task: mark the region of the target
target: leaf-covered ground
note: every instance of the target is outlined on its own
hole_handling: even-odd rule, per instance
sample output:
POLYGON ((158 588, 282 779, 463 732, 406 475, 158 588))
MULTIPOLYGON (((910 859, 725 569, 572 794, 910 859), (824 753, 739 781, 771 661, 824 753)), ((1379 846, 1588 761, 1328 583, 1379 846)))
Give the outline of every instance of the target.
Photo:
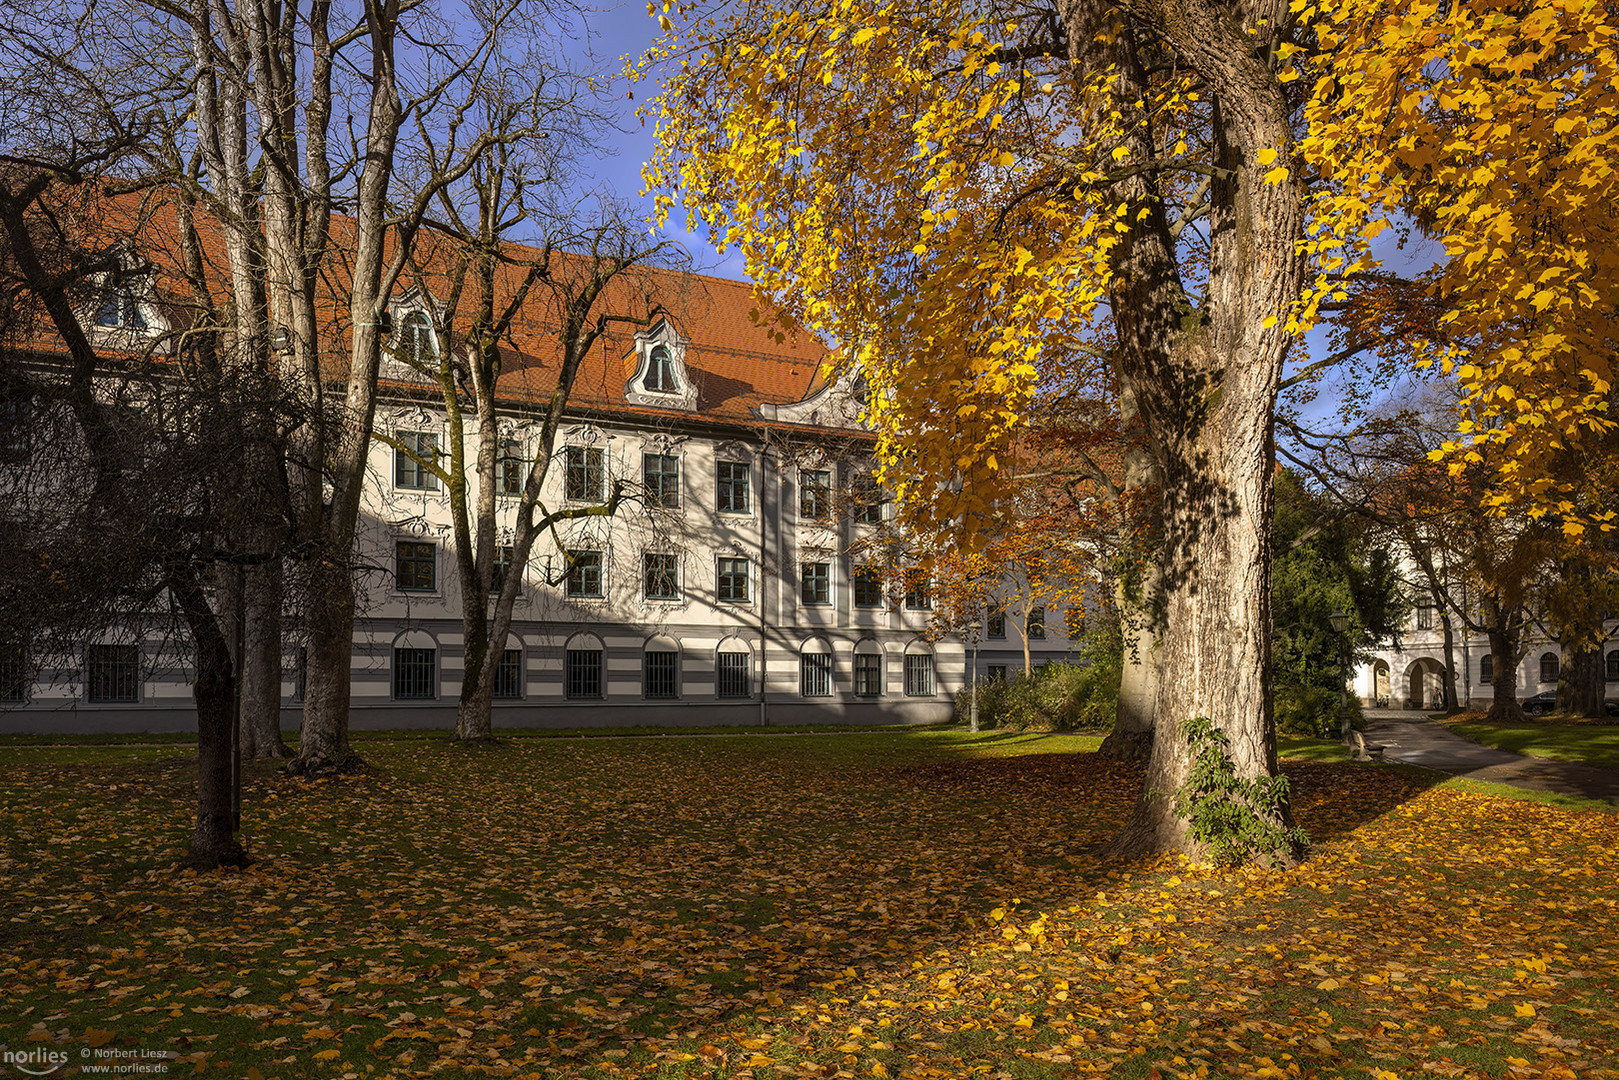
POLYGON ((1619 823, 1613 816, 1457 793, 1410 769, 1309 762, 1290 763, 1298 817, 1318 841, 1310 861, 1289 873, 1198 871, 1172 860, 1122 866, 1091 854, 1128 813, 1140 773, 1073 750, 1095 743, 1060 737, 892 733, 769 737, 525 741, 474 753, 428 739, 362 742, 370 773, 307 785, 254 769, 245 795, 250 871, 201 877, 172 870, 184 842, 192 763, 174 748, 8 748, 0 776, 0 1043, 11 1050, 63 1051, 74 1069, 118 1050, 169 1054, 170 1075, 303 1078, 395 1076, 948 1077, 1609 1077, 1618 1076, 1619 823))

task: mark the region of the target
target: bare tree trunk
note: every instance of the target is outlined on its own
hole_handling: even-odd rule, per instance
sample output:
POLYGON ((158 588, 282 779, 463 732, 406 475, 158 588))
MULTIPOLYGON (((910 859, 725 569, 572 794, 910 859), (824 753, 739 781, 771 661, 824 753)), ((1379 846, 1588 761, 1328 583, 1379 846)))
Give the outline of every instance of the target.
POLYGON ((1162 654, 1162 640, 1156 628, 1156 614, 1153 599, 1160 585, 1160 575, 1154 567, 1145 576, 1138 591, 1133 591, 1122 581, 1115 587, 1115 603, 1120 612, 1123 652, 1116 720, 1113 730, 1099 747, 1099 753, 1115 760, 1130 762, 1148 760, 1151 752, 1162 654))
POLYGON ((281 738, 280 704, 282 669, 282 570, 280 562, 274 559, 245 568, 245 577, 241 723, 240 744, 242 756, 249 759, 285 759, 293 755, 281 738))
POLYGON ((288 764, 288 770, 297 775, 319 775, 347 771, 363 765, 363 761, 349 746, 348 731, 355 597, 346 546, 338 559, 313 558, 305 565, 302 589, 306 599, 307 680, 299 752, 288 764))
POLYGON ((1436 595, 1435 599, 1440 617, 1443 634, 1443 669, 1441 673, 1443 702, 1442 707, 1447 715, 1453 715, 1460 711, 1456 686, 1456 668, 1454 660, 1454 641, 1453 624, 1448 608, 1443 602, 1443 598, 1436 595))
POLYGON ((1602 649, 1587 642, 1582 642, 1564 647, 1557 691, 1557 708, 1584 717, 1604 717, 1605 682, 1604 659, 1602 649))
POLYGON ((194 697, 198 718, 198 767, 196 824, 185 865, 198 869, 213 869, 223 866, 245 866, 250 860, 235 836, 232 778, 234 753, 232 735, 235 686, 228 643, 195 578, 180 568, 169 572, 170 591, 177 598, 193 638, 196 670, 194 697))
POLYGON ((1516 695, 1517 671, 1519 660, 1515 633, 1493 628, 1488 631, 1492 660, 1492 704, 1486 716, 1487 721, 1516 723, 1525 721, 1526 717, 1516 695))

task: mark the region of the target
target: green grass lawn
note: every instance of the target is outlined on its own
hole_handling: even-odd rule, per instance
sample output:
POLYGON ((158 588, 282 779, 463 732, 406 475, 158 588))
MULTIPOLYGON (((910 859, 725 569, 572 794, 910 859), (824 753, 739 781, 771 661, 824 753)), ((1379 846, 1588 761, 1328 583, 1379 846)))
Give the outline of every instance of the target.
POLYGON ((1122 1077, 1616 1077, 1617 1023, 1619 819, 1448 789, 1424 771, 1323 760, 1288 760, 1296 816, 1317 840, 1308 862, 1285 872, 1201 870, 1172 857, 1124 864, 1096 852, 1130 812, 1142 773, 1095 757, 1095 736, 911 731, 775 738, 517 739, 498 747, 460 748, 441 740, 358 737, 368 772, 309 784, 250 766, 243 819, 254 867, 204 877, 174 869, 187 837, 194 763, 181 747, 7 747, 0 764, 0 1043, 8 1052, 65 1053, 72 1067, 108 1062, 111 1051, 168 1055, 169 1074, 259 1078, 466 1077, 1122 1077))
POLYGON ((1483 744, 1518 753, 1579 763, 1602 768, 1619 770, 1619 724, 1587 720, 1568 722, 1545 721, 1508 724, 1471 721, 1451 724, 1452 730, 1483 744))

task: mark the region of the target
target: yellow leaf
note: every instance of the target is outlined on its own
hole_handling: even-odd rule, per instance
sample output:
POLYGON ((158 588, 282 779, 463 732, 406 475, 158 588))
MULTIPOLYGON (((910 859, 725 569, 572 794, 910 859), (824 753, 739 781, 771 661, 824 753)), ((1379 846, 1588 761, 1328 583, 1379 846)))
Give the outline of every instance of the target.
POLYGON ((871 27, 865 27, 856 32, 851 39, 851 44, 857 47, 873 39, 876 35, 876 29, 871 27))
POLYGON ((1269 166, 1278 158, 1278 151, 1273 148, 1264 148, 1259 151, 1257 155, 1257 161, 1260 166, 1269 166))
POLYGON ((315 1060, 324 1061, 336 1059, 340 1054, 340 1050, 336 1048, 330 1048, 318 1052, 313 1055, 315 1060))
POLYGON ((1514 1006, 1515 1015, 1519 1017, 1532 1017, 1536 1015, 1535 1010, 1532 1005, 1524 1004, 1518 1004, 1514 1006))
POLYGON ((1318 983, 1316 989, 1326 991, 1332 991, 1340 988, 1340 983, 1336 980, 1332 978, 1327 978, 1318 983))
POLYGON ((1269 170, 1264 176, 1264 182, 1267 184, 1276 184, 1284 181, 1290 176, 1290 170, 1286 167, 1279 167, 1269 170))

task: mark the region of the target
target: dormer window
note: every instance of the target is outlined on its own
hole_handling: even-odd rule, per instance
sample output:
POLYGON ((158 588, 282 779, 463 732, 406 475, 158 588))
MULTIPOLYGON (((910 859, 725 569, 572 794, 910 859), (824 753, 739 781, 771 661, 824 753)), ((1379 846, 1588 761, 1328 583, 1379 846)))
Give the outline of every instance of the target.
POLYGON ((436 336, 431 321, 426 313, 421 311, 410 311, 401 321, 395 350, 401 359, 418 366, 430 366, 435 364, 438 356, 436 336))
POLYGON ((660 344, 653 347, 649 355, 647 372, 644 382, 645 389, 650 392, 663 393, 675 393, 677 389, 673 356, 667 346, 660 344))
POLYGON ((133 281, 123 280, 113 285, 104 297, 95 317, 96 325, 100 327, 143 331, 148 329, 148 323, 141 309, 133 281))

